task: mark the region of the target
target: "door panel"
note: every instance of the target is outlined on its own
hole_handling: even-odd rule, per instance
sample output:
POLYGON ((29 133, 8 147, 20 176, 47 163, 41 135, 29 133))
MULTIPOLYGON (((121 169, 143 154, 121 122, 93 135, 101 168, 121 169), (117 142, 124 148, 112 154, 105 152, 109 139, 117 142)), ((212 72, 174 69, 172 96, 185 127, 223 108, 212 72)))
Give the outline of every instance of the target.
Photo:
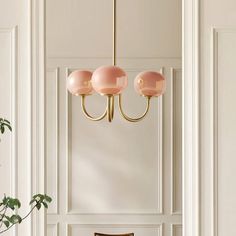
POLYGON ((236 87, 235 78, 235 66, 236 52, 235 48, 236 38, 236 18, 235 13, 236 5, 235 1, 228 0, 226 1, 219 0, 211 1, 200 1, 201 6, 200 11, 201 23, 200 32, 201 46, 200 50, 201 84, 200 90, 201 98, 201 178, 201 200, 202 205, 201 212, 201 221, 202 235, 213 236, 233 235, 236 233, 234 225, 236 209, 236 205, 234 201, 236 189, 232 181, 236 177, 235 172, 232 167, 235 165, 234 155, 235 157, 235 128, 236 114, 233 103, 235 99, 235 92, 236 87))

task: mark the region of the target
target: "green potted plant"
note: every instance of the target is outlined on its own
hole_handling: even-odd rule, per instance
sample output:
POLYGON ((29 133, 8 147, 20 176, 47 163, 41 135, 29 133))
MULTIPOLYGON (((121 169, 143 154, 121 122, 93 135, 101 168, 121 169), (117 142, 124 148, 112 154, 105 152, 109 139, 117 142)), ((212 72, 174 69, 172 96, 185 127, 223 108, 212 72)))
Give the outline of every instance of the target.
MULTIPOLYGON (((10 197, 5 195, 4 196, 2 200, 0 200, 0 234, 4 233, 13 227, 14 225, 22 223, 35 209, 40 210, 42 206, 43 207, 47 209, 48 208, 48 204, 52 201, 51 197, 45 194, 37 194, 32 197, 32 199, 29 203, 31 207, 28 213, 24 216, 23 217, 18 214, 17 211, 21 206, 21 203, 19 199, 10 197)), ((13 131, 10 123, 7 119, 0 118, 0 134, 2 134, 7 130, 13 131)))

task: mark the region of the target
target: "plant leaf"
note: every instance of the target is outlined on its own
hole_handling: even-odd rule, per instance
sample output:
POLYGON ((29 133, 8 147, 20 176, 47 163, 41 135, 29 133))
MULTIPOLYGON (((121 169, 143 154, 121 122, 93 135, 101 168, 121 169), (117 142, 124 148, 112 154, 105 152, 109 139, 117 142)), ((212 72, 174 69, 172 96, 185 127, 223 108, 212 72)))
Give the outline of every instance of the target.
POLYGON ((19 223, 23 222, 22 221, 22 218, 18 215, 12 215, 10 218, 10 222, 14 224, 19 223))
POLYGON ((36 205, 36 207, 39 211, 41 207, 41 203, 38 202, 36 205))
POLYGON ((4 222, 3 220, 4 225, 8 228, 10 226, 10 222, 5 220, 4 222))
POLYGON ((52 198, 45 194, 45 200, 50 203, 51 201, 52 203, 52 198))
POLYGON ((47 210, 48 208, 48 204, 44 202, 42 202, 42 203, 47 210))
POLYGON ((35 201, 35 199, 32 199, 29 204, 30 205, 34 203, 35 201))

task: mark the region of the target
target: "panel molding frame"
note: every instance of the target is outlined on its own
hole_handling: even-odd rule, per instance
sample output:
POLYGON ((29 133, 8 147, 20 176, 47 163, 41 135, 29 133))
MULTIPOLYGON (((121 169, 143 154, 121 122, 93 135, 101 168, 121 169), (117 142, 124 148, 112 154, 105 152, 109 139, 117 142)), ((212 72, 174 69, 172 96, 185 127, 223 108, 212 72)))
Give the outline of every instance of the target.
MULTIPOLYGON (((70 180, 69 176, 71 163, 70 164, 71 158, 69 144, 69 137, 70 133, 69 128, 69 115, 70 111, 69 110, 71 96, 66 89, 66 147, 66 179, 67 177, 66 184, 66 214, 69 215, 163 215, 163 184, 164 186, 163 179, 164 181, 163 174, 163 144, 162 140, 163 134, 163 97, 160 97, 158 101, 158 119, 159 123, 158 136, 157 146, 158 150, 158 154, 157 158, 158 162, 158 183, 157 181, 158 189, 158 207, 152 212, 116 212, 112 213, 108 212, 82 212, 77 209, 75 210, 71 209, 70 204, 70 180)), ((147 70, 147 68, 143 69, 144 68, 124 68, 126 72, 136 72, 140 70, 147 70)), ((70 72, 76 69, 83 69, 81 68, 74 68, 66 67, 66 76, 70 75, 70 72)), ((160 67, 158 68, 150 68, 154 70, 160 71, 161 75, 165 73, 165 67, 160 67)), ((92 71, 97 68, 87 68, 92 71)))
MULTIPOLYGON (((17 175, 18 177, 18 156, 17 152, 18 144, 17 139, 18 135, 17 114, 17 93, 18 87, 17 89, 18 67, 18 54, 17 50, 18 40, 18 26, 13 26, 15 27, 0 28, 0 34, 6 34, 6 33, 10 35, 10 56, 11 60, 10 61, 11 73, 10 78, 11 82, 11 87, 10 91, 11 97, 10 106, 11 114, 9 119, 11 120, 12 132, 10 140, 10 192, 11 196, 16 197, 18 196, 17 175)), ((14 228, 11 233, 13 235, 18 235, 18 233, 17 228, 14 228)))
MULTIPOLYGON (((171 215, 182 215, 182 211, 178 211, 175 209, 176 203, 175 204, 176 196, 176 184, 175 180, 174 161, 174 124, 174 91, 176 76, 176 72, 182 72, 182 69, 180 68, 174 68, 172 67, 170 68, 171 72, 171 113, 171 215)), ((181 79, 181 85, 182 83, 182 77, 181 79)))
POLYGON ((10 117, 13 130, 12 134, 11 135, 11 145, 10 150, 11 148, 10 165, 11 167, 10 172, 11 178, 10 183, 11 195, 18 197, 17 196, 17 175, 18 171, 17 162, 17 113, 17 81, 17 67, 18 61, 17 44, 18 40, 17 36, 17 32, 18 26, 13 26, 15 27, 4 28, 0 28, 0 34, 5 33, 10 34, 10 42, 11 46, 10 51, 11 63, 10 61, 11 73, 11 89, 10 93, 12 98, 10 102, 11 117, 10 117))
POLYGON ((101 227, 102 228, 129 228, 127 227, 134 228, 144 228, 149 229, 147 228, 157 229, 158 231, 158 235, 156 236, 163 236, 163 227, 164 225, 162 223, 158 224, 129 224, 125 223, 127 224, 66 224, 66 236, 72 236, 70 230, 71 230, 73 226, 77 226, 85 228, 97 227, 97 228, 101 227))
MULTIPOLYGON (((29 56, 29 63, 31 66, 29 70, 30 82, 30 112, 30 142, 29 159, 31 180, 29 180, 30 186, 30 195, 36 192, 42 193, 46 193, 46 173, 45 144, 45 82, 46 70, 45 68, 46 62, 45 58, 46 54, 46 21, 45 17, 46 9, 46 4, 45 0, 30 0, 28 4, 28 25, 30 49, 29 56)), ((35 215, 30 217, 30 225, 29 234, 33 236, 46 236, 47 232, 46 211, 43 209, 35 215)))
POLYGON ((212 159, 213 173, 212 184, 213 188, 212 211, 213 219, 212 234, 213 236, 217 236, 218 234, 218 105, 218 74, 217 70, 218 66, 218 31, 216 28, 212 28, 212 50, 211 54, 212 64, 212 82, 213 98, 212 105, 213 109, 212 113, 212 127, 212 159))
MULTIPOLYGON (((49 59, 61 59, 59 60, 64 59, 112 59, 112 57, 92 56, 84 57, 86 56, 81 57, 75 56, 74 57, 70 56, 62 56, 64 55, 59 56, 55 55, 52 55, 47 58, 49 59)), ((137 59, 135 60, 146 59, 159 59, 163 60, 168 59, 181 59, 181 57, 175 57, 165 56, 167 57, 163 56, 155 56, 151 57, 117 57, 118 61, 120 59, 135 59, 133 60, 137 59)))
MULTIPOLYGON (((199 137, 198 131, 199 121, 199 105, 198 101, 199 97, 199 40, 199 0, 183 0, 183 47, 182 46, 183 54, 183 91, 184 95, 183 108, 183 127, 184 131, 183 154, 183 229, 183 236, 200 236, 200 221, 199 217, 200 199, 199 201, 200 189, 199 172, 200 168, 199 164, 199 145, 198 141, 199 137)), ((40 28, 39 39, 41 47, 39 58, 40 64, 40 76, 43 71, 43 64, 45 51, 44 46, 45 42, 44 19, 45 12, 44 1, 40 0, 39 5, 41 6, 37 8, 41 21, 38 19, 40 28)), ((40 236, 45 235, 45 222, 44 214, 41 214, 39 223, 40 233, 35 234, 40 236), (44 229, 44 233, 40 230, 44 229)), ((43 180, 38 177, 45 176, 42 168, 36 168, 39 172, 37 179, 39 180, 39 189, 44 189, 45 177, 43 177, 43 180)), ((41 106, 39 110, 43 112, 42 106, 42 91, 44 91, 41 86, 40 90, 40 95, 39 97, 41 106)), ((40 156, 40 162, 41 166, 45 166, 45 161, 41 154, 40 156)), ((39 149, 43 152, 43 145, 39 143, 39 149)), ((44 136, 39 132, 41 143, 44 136)), ((40 130, 43 129, 42 123, 40 130)), ((33 17, 37 20, 36 16, 33 17)))
POLYGON ((211 156, 212 162, 213 171, 212 182, 212 213, 213 217, 212 234, 214 236, 218 236, 218 200, 218 39, 219 33, 235 33, 236 35, 236 28, 220 27, 212 27, 211 32, 211 76, 212 98, 212 128, 211 126, 212 131, 211 135, 212 149, 212 158, 211 156))
MULTIPOLYGON (((48 226, 52 226, 53 227, 55 231, 55 235, 58 236, 59 236, 59 223, 54 223, 56 224, 52 223, 48 223, 47 226, 48 228, 48 226)), ((50 236, 50 235, 49 234, 49 236, 50 236)))
MULTIPOLYGON (((56 91, 56 121, 55 119, 57 129, 56 132, 56 170, 56 199, 52 201, 56 201, 56 207, 54 211, 52 212, 47 211, 49 212, 46 214, 53 215, 57 215, 59 212, 59 174, 59 145, 58 147, 59 141, 59 67, 51 67, 46 69, 47 72, 53 72, 55 73, 56 91)), ((47 146, 47 144, 44 145, 47 146)))
POLYGON ((180 228, 182 229, 182 224, 171 224, 171 236, 176 236, 175 233, 175 229, 179 227, 180 228))

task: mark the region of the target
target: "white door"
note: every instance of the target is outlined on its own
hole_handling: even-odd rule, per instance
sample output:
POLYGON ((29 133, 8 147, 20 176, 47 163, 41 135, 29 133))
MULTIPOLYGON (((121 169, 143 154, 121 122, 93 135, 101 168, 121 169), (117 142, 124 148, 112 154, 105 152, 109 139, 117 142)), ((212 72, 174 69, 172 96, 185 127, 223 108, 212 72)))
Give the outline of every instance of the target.
MULTIPOLYGON (((112 48, 112 0, 64 0, 56 1, 47 1, 47 67, 46 90, 46 126, 47 174, 48 194, 53 197, 53 202, 48 212, 48 235, 73 236, 77 235, 86 236, 93 235, 94 231, 114 233, 134 232, 136 236, 172 236, 182 236, 182 203, 181 190, 182 136, 181 129, 182 115, 181 42, 181 0, 144 0, 117 1, 117 34, 118 65, 125 69, 129 76, 129 85, 124 94, 124 110, 132 116, 142 113, 145 107, 144 99, 136 95, 133 88, 133 82, 135 75, 144 70, 152 70, 163 71, 167 79, 167 90, 164 97, 153 100, 150 115, 143 121, 136 124, 128 123, 123 120, 116 109, 114 122, 110 124, 106 121, 94 123, 86 119, 81 112, 79 97, 72 97, 67 93, 65 84, 67 75, 76 69, 88 69, 93 70, 102 65, 111 64, 112 48)), ((97 95, 88 98, 87 106, 89 111, 95 115, 101 114, 105 106, 104 98, 97 95)))
POLYGON ((235 92, 236 88, 236 22, 236 2, 232 0, 210 0, 208 1, 200 1, 200 17, 201 21, 200 30, 200 38, 201 42, 200 53, 200 68, 201 88, 200 92, 201 106, 201 117, 200 121, 201 129, 201 204, 201 226, 202 230, 201 235, 206 236, 212 235, 217 236, 236 235, 235 221, 236 213, 236 187, 235 183, 236 175, 235 169, 236 161, 236 141, 236 110, 235 106, 236 94, 235 92))

